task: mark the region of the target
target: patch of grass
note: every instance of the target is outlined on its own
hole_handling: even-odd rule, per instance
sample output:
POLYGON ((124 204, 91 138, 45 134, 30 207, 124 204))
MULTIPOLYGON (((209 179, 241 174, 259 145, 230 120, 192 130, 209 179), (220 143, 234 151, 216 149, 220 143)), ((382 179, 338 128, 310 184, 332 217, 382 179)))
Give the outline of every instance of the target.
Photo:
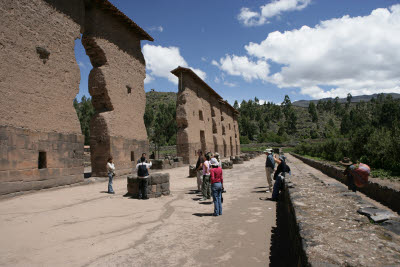
POLYGON ((283 147, 282 149, 283 153, 287 153, 294 152, 295 147, 283 147))

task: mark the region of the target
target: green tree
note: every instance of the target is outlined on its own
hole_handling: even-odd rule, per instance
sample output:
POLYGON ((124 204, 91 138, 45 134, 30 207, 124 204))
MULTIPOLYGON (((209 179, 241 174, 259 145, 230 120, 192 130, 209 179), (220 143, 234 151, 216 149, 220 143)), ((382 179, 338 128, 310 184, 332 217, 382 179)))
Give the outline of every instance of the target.
POLYGON ((309 103, 308 111, 312 119, 312 122, 318 122, 318 116, 315 104, 312 102, 309 103))

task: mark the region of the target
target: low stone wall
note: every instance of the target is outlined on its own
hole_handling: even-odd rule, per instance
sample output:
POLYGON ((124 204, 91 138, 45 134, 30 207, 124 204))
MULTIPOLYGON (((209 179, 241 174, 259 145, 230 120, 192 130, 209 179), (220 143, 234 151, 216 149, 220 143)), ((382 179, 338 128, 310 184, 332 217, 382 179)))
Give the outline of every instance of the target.
MULTIPOLYGON (((149 198, 154 198, 164 196, 170 194, 170 185, 169 180, 170 177, 168 173, 163 174, 159 173, 155 173, 150 175, 147 179, 148 179, 148 187, 147 194, 149 198)), ((127 175, 127 186, 128 194, 134 198, 138 198, 139 188, 139 178, 135 175, 127 175)))
POLYGON ((173 168, 182 167, 184 166, 183 159, 182 157, 167 157, 164 159, 151 159, 152 165, 151 169, 169 169, 173 168))
MULTIPOLYGON (((387 182, 387 180, 385 184, 381 181, 377 179, 372 179, 370 178, 368 183, 365 187, 357 189, 361 192, 373 199, 380 202, 386 206, 397 212, 400 212, 400 186, 393 183, 387 182)), ((305 163, 319 170, 325 174, 347 185, 347 177, 343 173, 343 169, 329 164, 304 157, 294 153, 291 153, 292 155, 301 160, 305 163)))
POLYGON ((399 251, 400 247, 399 228, 400 220, 394 213, 392 219, 381 223, 371 223, 368 217, 360 214, 359 210, 368 207, 373 207, 374 205, 362 199, 360 195, 352 192, 339 182, 322 180, 311 173, 298 168, 289 161, 288 163, 292 168, 293 176, 287 176, 284 190, 278 203, 279 210, 278 217, 282 216, 287 218, 289 239, 292 246, 287 252, 287 256, 292 258, 294 262, 293 266, 396 266, 400 264, 399 251))

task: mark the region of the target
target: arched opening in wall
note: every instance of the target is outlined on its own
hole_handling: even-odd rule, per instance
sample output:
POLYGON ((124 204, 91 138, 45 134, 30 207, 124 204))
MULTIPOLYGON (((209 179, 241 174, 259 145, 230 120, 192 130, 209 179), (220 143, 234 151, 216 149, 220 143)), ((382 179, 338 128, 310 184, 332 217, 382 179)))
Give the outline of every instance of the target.
POLYGON ((74 100, 73 105, 77 113, 78 118, 80 122, 81 130, 85 138, 84 145, 85 143, 84 154, 85 178, 90 177, 90 170, 88 167, 91 165, 89 141, 90 137, 90 122, 95 113, 95 110, 89 93, 88 86, 89 73, 93 68, 89 58, 86 54, 85 49, 82 44, 82 35, 81 38, 75 40, 74 53, 75 51, 75 58, 80 70, 80 78, 79 91, 74 100))

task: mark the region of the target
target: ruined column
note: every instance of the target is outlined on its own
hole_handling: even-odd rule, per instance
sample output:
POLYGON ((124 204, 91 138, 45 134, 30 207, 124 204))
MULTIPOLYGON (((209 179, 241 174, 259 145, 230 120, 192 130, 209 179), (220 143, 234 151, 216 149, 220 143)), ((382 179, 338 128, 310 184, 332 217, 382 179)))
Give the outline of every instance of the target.
POLYGON ((85 26, 82 42, 91 61, 93 68, 89 77, 89 91, 92 97, 92 102, 96 112, 90 123, 90 135, 92 176, 107 176, 106 164, 109 157, 113 157, 118 175, 130 173, 137 160, 143 152, 148 153, 148 140, 143 118, 145 109, 146 99, 144 88, 145 70, 145 61, 141 51, 140 40, 154 41, 152 37, 107 1, 86 1, 85 26))

